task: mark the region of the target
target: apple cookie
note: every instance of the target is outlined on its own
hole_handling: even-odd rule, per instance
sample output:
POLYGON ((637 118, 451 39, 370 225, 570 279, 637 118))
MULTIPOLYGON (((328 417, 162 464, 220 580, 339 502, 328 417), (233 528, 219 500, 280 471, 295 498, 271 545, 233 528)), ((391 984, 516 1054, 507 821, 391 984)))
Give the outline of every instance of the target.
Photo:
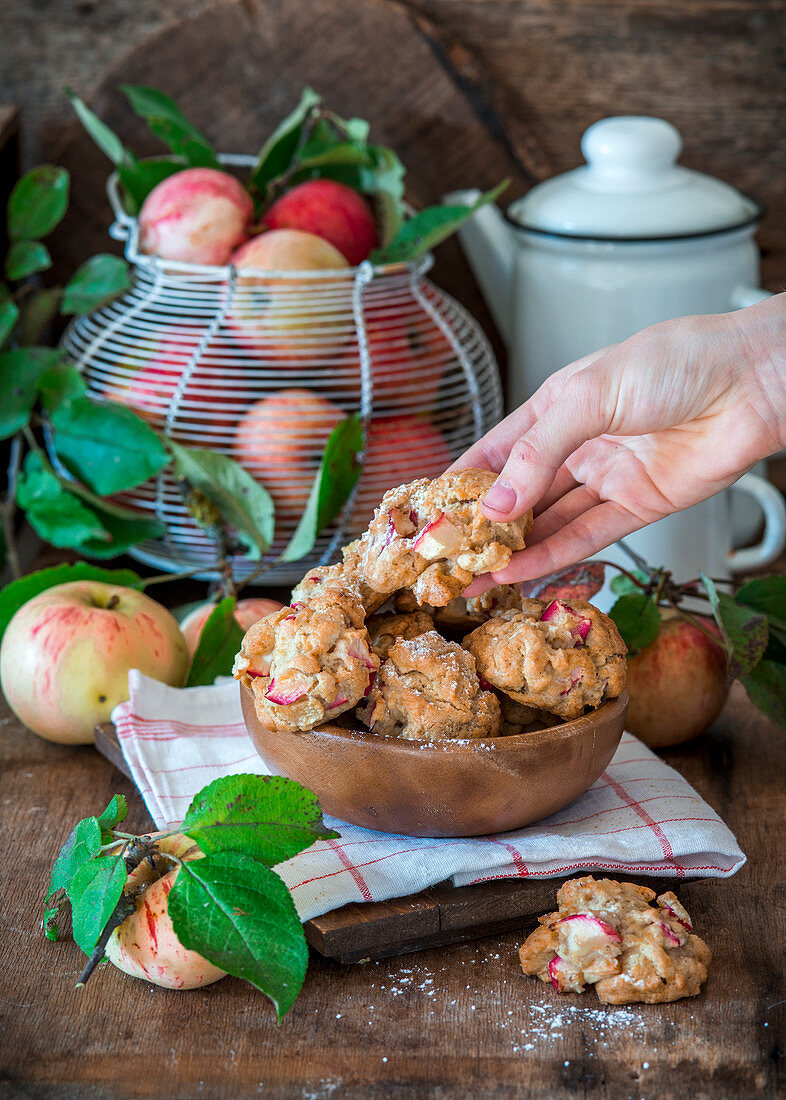
POLYGON ((594 984, 599 999, 607 1004, 660 1003, 697 995, 706 977, 712 952, 701 938, 693 934, 689 915, 672 892, 661 894, 654 907, 655 891, 632 883, 586 877, 567 881, 557 892, 558 911, 539 917, 540 928, 533 932, 518 951, 524 973, 552 983, 558 992, 582 992, 587 984, 594 984))
POLYGON ((434 630, 434 621, 431 615, 423 610, 416 610, 405 614, 393 612, 372 616, 368 621, 367 626, 374 651, 381 660, 385 660, 392 645, 399 639, 410 640, 434 630))
MULTIPOLYGON (((457 597, 444 606, 435 608, 425 604, 422 608, 432 614, 438 626, 448 631, 460 634, 469 632, 479 626, 493 616, 507 610, 521 608, 522 598, 519 586, 516 584, 495 586, 478 596, 470 598, 457 597)), ((420 606, 412 592, 406 588, 395 594, 394 600, 397 610, 406 613, 416 610, 420 606)))
POLYGON ((490 619, 466 637, 462 643, 475 657, 479 674, 492 685, 522 704, 568 719, 580 716, 586 707, 597 708, 604 700, 617 697, 624 690, 626 671, 626 647, 612 620, 586 601, 522 599, 522 609, 507 611, 490 619))
MULTIPOLYGON (((500 704, 502 719, 502 735, 507 736, 530 732, 551 727, 561 723, 552 714, 523 705, 500 691, 496 693, 500 704)), ((487 681, 481 680, 482 687, 487 681)))
POLYGON ((388 599, 388 595, 375 591, 366 583, 361 571, 358 550, 359 543, 357 539, 342 549, 343 561, 329 566, 317 567, 309 571, 292 591, 291 604, 306 603, 329 588, 343 588, 348 584, 358 590, 365 614, 369 615, 378 610, 388 599))
POLYGON ((386 493, 359 545, 361 571, 367 583, 377 591, 391 593, 404 588, 411 589, 419 605, 444 606, 459 595, 475 576, 504 568, 513 552, 524 548, 526 535, 532 524, 532 512, 510 523, 496 523, 486 518, 480 508, 481 499, 496 479, 492 471, 465 469, 443 475, 433 481, 425 478, 392 489, 386 493))
POLYGON ((474 659, 456 643, 447 641, 434 630, 413 639, 399 639, 391 647, 372 686, 367 699, 358 710, 358 715, 374 733, 414 740, 435 740, 445 738, 477 738, 498 736, 501 728, 500 705, 494 693, 481 687, 476 672, 474 659))
POLYGON ((307 602, 286 607, 254 624, 247 632, 234 664, 233 675, 252 690, 257 717, 268 728, 281 731, 307 730, 350 709, 365 695, 380 662, 371 647, 357 590, 326 589, 307 602))

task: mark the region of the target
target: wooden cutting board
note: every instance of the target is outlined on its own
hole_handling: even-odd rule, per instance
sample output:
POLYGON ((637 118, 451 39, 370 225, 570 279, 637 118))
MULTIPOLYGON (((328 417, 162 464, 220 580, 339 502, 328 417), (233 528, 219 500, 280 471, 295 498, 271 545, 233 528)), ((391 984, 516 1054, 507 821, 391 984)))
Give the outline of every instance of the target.
MULTIPOLYGON (((349 904, 305 922, 304 927, 307 942, 323 956, 344 963, 389 957, 521 928, 523 940, 534 925, 538 916, 554 907, 555 893, 562 879, 499 880, 498 881, 458 888, 446 881, 414 894, 377 903, 349 904)), ((95 747, 128 778, 132 779, 112 723, 96 726, 95 747)), ((672 880, 631 877, 629 881, 638 882, 659 892, 674 887, 672 880)))

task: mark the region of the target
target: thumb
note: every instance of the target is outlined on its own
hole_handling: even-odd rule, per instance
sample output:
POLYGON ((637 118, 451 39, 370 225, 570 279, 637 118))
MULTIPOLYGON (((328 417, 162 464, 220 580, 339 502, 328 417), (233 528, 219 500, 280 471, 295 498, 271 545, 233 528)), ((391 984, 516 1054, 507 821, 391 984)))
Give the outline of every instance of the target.
POLYGON ((482 501, 483 512, 493 521, 506 522, 518 518, 535 505, 545 495, 562 465, 583 443, 607 432, 612 418, 608 412, 606 374, 599 364, 573 375, 535 422, 513 445, 503 468, 482 501))

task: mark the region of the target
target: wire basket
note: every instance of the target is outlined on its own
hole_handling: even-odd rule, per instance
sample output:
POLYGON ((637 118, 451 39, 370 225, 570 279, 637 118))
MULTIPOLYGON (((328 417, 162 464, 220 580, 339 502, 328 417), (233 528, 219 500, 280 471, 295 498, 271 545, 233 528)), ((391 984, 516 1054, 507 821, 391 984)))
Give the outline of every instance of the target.
MULTIPOLYGON (((501 418, 502 406, 498 369, 486 337, 467 311, 424 277, 433 261, 429 254, 409 264, 374 266, 369 263, 339 271, 278 272, 178 263, 140 253, 137 222, 123 211, 114 175, 107 188, 116 217, 110 235, 126 242, 125 253, 132 266, 131 288, 109 305, 68 325, 61 348, 84 375, 91 396, 125 404, 180 444, 210 449, 233 457, 268 488, 276 508, 276 535, 266 559, 270 566, 259 583, 295 583, 308 568, 336 559, 342 546, 362 532, 386 489, 421 476, 434 477, 501 418), (329 434, 342 416, 359 411, 366 437, 362 476, 338 519, 320 534, 310 556, 294 563, 276 563, 302 513, 329 434)), ((173 477, 166 471, 117 499, 161 521, 166 533, 131 550, 133 557, 167 571, 198 570, 204 579, 216 579, 214 543, 189 515, 173 477)), ((260 564, 238 555, 232 563, 238 579, 250 575, 260 564)), ((250 167, 253 157, 223 156, 223 164, 250 167)))

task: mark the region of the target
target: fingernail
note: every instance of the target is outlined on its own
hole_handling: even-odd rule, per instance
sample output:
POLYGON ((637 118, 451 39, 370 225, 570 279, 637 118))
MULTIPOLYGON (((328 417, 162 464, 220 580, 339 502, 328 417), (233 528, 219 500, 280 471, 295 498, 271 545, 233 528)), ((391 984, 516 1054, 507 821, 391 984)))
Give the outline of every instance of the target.
POLYGON ((515 506, 516 500, 516 492, 511 486, 504 482, 496 481, 485 495, 482 502, 484 506, 499 512, 507 513, 515 506))

